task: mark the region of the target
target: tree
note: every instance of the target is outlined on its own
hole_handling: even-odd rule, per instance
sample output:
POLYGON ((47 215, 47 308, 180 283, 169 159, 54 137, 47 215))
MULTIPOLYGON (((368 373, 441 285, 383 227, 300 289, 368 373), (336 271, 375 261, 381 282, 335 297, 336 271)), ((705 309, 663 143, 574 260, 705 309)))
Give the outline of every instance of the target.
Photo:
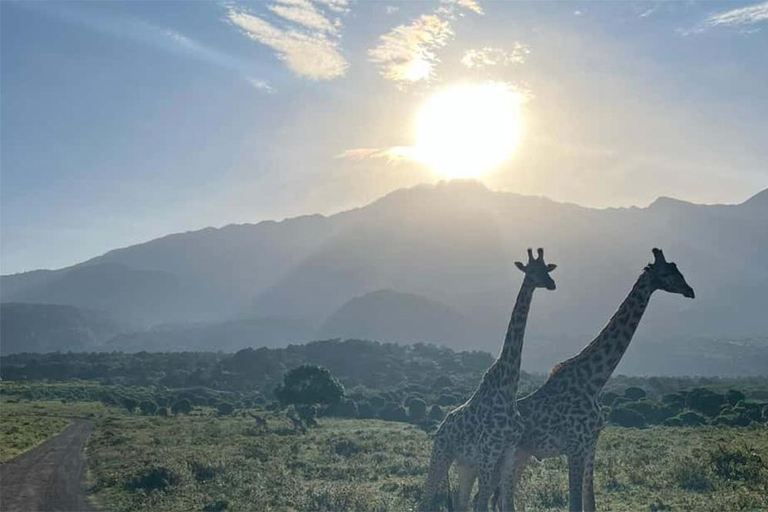
POLYGON ((625 427, 642 427, 646 426, 646 422, 643 416, 639 413, 625 406, 619 406, 611 409, 609 416, 609 421, 618 425, 625 427))
POLYGON ((695 388, 689 394, 687 400, 688 407, 705 415, 710 417, 714 417, 718 415, 722 406, 726 403, 725 397, 706 388, 695 388))
POLYGON ((403 406, 394 402, 388 402, 385 406, 380 412, 379 417, 384 420, 389 421, 408 422, 408 414, 403 406))
POLYGON ((637 401, 642 399, 646 397, 647 393, 641 388, 635 386, 626 388, 623 395, 633 401, 637 401))
POLYGON ((427 411, 427 405, 425 401, 420 398, 412 398, 408 405, 408 412, 409 416, 412 421, 419 421, 424 419, 426 415, 427 411))
POLYGON ((346 418, 357 418, 359 409, 358 410, 358 405, 353 399, 344 398, 339 402, 331 408, 331 414, 335 416, 346 418))
POLYGON ((376 411, 368 401, 362 401, 357 403, 358 409, 358 418, 363 419, 370 419, 375 418, 376 411))
POLYGON ((433 405, 429 410, 428 419, 434 421, 438 422, 443 420, 445 416, 441 407, 437 405, 433 405))
POLYGON ((726 394, 726 398, 727 402, 731 405, 735 405, 739 402, 745 400, 745 394, 737 390, 729 390, 726 394))
POLYGON ((192 405, 190 401, 186 398, 182 398, 174 403, 171 407, 171 412, 174 414, 189 414, 192 409, 192 405))
POLYGON ((157 411, 157 415, 163 417, 168 416, 168 411, 166 407, 160 407, 157 411))
POLYGON ((230 403, 226 402, 222 402, 217 404, 217 411, 220 416, 228 416, 232 414, 235 410, 234 406, 230 403))
POLYGON ((276 388, 274 393, 282 405, 313 405, 317 404, 330 405, 338 403, 344 395, 344 388, 328 369, 322 367, 310 365, 304 365, 293 369, 286 373, 283 379, 283 383, 276 388))
POLYGON ((156 402, 145 400, 139 403, 139 407, 143 415, 154 415, 158 408, 156 402))
POLYGON ((124 407, 128 412, 133 413, 137 406, 138 406, 138 402, 134 399, 129 397, 124 397, 121 402, 124 407))
POLYGON ((600 402, 602 405, 609 406, 609 407, 613 405, 614 401, 618 398, 619 395, 613 392, 607 392, 600 395, 600 402))

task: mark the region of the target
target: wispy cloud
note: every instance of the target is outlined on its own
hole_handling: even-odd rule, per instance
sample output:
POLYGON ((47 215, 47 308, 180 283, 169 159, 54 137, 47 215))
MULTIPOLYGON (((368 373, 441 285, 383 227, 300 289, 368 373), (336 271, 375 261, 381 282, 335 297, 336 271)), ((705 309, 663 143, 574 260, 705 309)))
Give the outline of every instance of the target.
POLYGON ((440 7, 431 14, 423 14, 408 24, 399 25, 380 37, 379 44, 369 51, 370 60, 379 66, 380 73, 384 78, 402 86, 422 81, 427 81, 434 77, 434 68, 439 61, 436 52, 447 45, 454 36, 452 22, 456 14, 454 5, 480 14, 484 13, 475 0, 442 0, 442 3, 450 5, 440 7))
POLYGON ((278 58, 284 62, 298 76, 314 80, 331 80, 344 75, 349 65, 339 49, 339 35, 342 24, 340 18, 331 19, 328 13, 323 12, 316 7, 320 5, 332 12, 342 14, 348 9, 346 0, 316 0, 312 3, 308 0, 280 0, 276 3, 269 5, 268 9, 283 21, 283 26, 278 26, 250 13, 231 7, 226 17, 248 37, 274 50, 278 58))
POLYGON ((730 10, 714 14, 707 19, 707 23, 712 26, 725 25, 745 25, 752 24, 768 20, 768 1, 762 3, 730 10))
POLYGON ((460 62, 465 66, 471 68, 481 68, 495 66, 505 66, 524 63, 527 56, 530 52, 530 48, 526 45, 522 43, 516 42, 512 50, 507 51, 500 48, 488 47, 477 49, 471 49, 465 52, 460 62))
POLYGON ((415 159, 415 148, 408 146, 396 146, 389 148, 363 148, 346 150, 336 156, 336 158, 343 159, 361 160, 374 159, 382 159, 386 160, 390 163, 396 163, 402 161, 409 161, 415 159))

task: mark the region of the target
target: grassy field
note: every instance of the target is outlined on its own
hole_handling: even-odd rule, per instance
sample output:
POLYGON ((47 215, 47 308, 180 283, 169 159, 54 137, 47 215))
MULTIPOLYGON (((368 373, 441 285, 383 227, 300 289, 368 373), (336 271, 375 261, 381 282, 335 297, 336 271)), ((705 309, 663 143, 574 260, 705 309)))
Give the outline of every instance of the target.
MULTIPOLYGON (((88 448, 90 484, 96 503, 109 510, 249 510, 376 511, 413 509, 419 500, 431 442, 425 433, 411 425, 373 420, 322 419, 319 426, 304 434, 294 432, 286 418, 275 413, 268 417, 268 429, 262 430, 249 418, 222 418, 201 414, 184 417, 143 417, 120 414, 100 418, 88 448)), ((649 511, 674 510, 707 511, 768 509, 768 431, 763 427, 737 428, 653 428, 643 429, 608 428, 601 437, 596 470, 598 506, 604 510, 649 511)), ((565 459, 554 459, 532 464, 524 475, 520 495, 529 510, 562 510, 567 504, 567 472, 565 459)))
POLYGON ((94 417, 106 411, 99 403, 62 403, 58 401, 23 402, 10 402, 5 400, 0 403, 0 463, 5 462, 34 447, 63 430, 70 423, 67 417, 94 417))

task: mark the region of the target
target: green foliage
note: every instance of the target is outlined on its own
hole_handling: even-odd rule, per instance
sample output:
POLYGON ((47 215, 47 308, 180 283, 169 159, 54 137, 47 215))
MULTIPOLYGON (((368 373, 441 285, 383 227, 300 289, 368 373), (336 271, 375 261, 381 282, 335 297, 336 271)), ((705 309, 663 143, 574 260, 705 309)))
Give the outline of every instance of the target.
POLYGON ((688 393, 687 399, 687 406, 693 410, 701 413, 709 417, 713 417, 717 416, 722 406, 727 402, 723 395, 718 394, 707 388, 697 388, 688 393))
POLYGON ((379 417, 383 420, 389 421, 406 422, 408 421, 408 415, 404 407, 397 403, 392 402, 388 402, 383 409, 379 412, 379 417))
POLYGON ((728 390, 725 396, 728 403, 733 406, 740 402, 745 400, 745 395, 741 391, 730 389, 732 390, 728 390))
POLYGON ((217 413, 221 416, 229 416, 233 414, 236 408, 230 403, 226 402, 222 402, 217 405, 217 413))
POLYGON ((611 409, 609 416, 609 421, 620 426, 629 427, 641 428, 646 426, 645 418, 639 413, 625 406, 619 406, 611 409))
POLYGON ((729 446, 721 444, 713 451, 709 455, 709 461, 713 468, 713 473, 722 479, 742 481, 752 485, 757 485, 764 480, 768 472, 768 466, 756 449, 746 446, 729 446))
POLYGON ((306 405, 320 404, 331 405, 338 403, 344 395, 344 388, 328 369, 317 366, 304 365, 291 370, 284 376, 283 383, 275 389, 275 395, 283 405, 299 404, 306 405))
POLYGON ((445 414, 440 406, 434 405, 429 409, 428 420, 439 422, 443 420, 445 416, 445 414))
POLYGON ((625 397, 632 401, 637 401, 642 399, 646 397, 647 393, 641 388, 637 387, 628 387, 624 392, 625 397))
POLYGON ((156 402, 148 400, 144 400, 139 403, 139 408, 144 415, 151 415, 155 414, 158 408, 156 402))
POLYGON ((171 407, 171 412, 174 414, 180 414, 184 415, 189 414, 192 410, 192 405, 188 398, 182 398, 174 403, 171 407))
POLYGON ((600 403, 605 406, 609 407, 613 405, 615 400, 620 396, 616 393, 612 392, 601 393, 600 399, 600 403))
POLYGON ((359 409, 356 401, 348 398, 342 398, 338 403, 333 406, 330 411, 331 415, 346 418, 357 418, 359 414, 359 409))
POLYGON ((412 398, 408 404, 408 415, 412 421, 418 421, 422 420, 426 417, 427 409, 427 405, 425 401, 420 398, 412 398))
POLYGON ((133 413, 134 411, 137 407, 139 403, 138 401, 130 397, 124 397, 121 401, 121 402, 123 406, 128 412, 133 413))

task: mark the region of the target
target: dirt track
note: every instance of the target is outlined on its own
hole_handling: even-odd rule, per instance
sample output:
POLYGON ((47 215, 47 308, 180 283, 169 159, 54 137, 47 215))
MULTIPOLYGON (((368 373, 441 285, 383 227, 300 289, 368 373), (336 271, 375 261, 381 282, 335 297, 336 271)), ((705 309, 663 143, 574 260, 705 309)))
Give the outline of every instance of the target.
POLYGON ((95 508, 88 502, 85 481, 85 464, 84 447, 93 427, 91 421, 75 419, 72 424, 55 437, 9 462, 0 466, 0 511, 6 512, 17 511, 79 511, 96 512, 95 508))

